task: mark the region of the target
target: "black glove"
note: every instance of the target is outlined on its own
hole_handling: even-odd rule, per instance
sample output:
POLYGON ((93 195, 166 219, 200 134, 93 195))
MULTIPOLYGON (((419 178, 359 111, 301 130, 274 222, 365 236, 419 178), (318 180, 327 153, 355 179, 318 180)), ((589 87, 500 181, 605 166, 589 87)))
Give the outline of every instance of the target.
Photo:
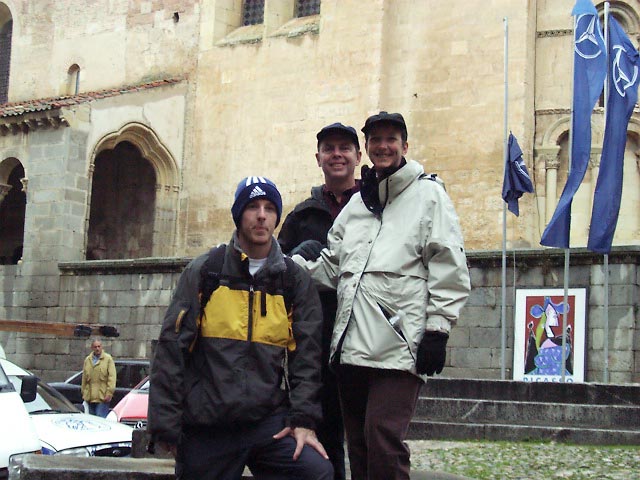
POLYGON ((446 333, 431 331, 426 331, 418 347, 417 353, 416 370, 418 374, 425 374, 432 377, 436 372, 438 374, 442 372, 445 363, 446 353, 446 345, 449 337, 446 333))
POLYGON ((306 260, 315 261, 320 255, 320 253, 325 246, 317 240, 306 240, 301 243, 291 251, 290 256, 297 254, 301 256, 306 260))

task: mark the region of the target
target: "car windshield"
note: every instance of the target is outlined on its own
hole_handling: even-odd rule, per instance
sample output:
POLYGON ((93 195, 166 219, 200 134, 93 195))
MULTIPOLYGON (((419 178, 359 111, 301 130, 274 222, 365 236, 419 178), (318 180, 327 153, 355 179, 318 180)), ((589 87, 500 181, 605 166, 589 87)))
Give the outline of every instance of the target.
POLYGON ((75 385, 81 385, 82 377, 82 372, 77 372, 66 380, 65 379, 65 383, 69 383, 75 385))
MULTIPOLYGON (((25 407, 30 414, 43 413, 79 413, 79 410, 64 397, 55 390, 46 384, 38 380, 37 392, 36 399, 31 402, 25 402, 25 407)), ((20 376, 11 375, 10 379, 15 389, 19 392, 21 388, 22 380, 20 376)))
POLYGON ((13 388, 14 389, 12 385, 1 366, 0 367, 0 391, 13 391, 13 388))
POLYGON ((149 377, 147 377, 134 389, 139 390, 146 392, 147 393, 148 393, 150 382, 149 377))

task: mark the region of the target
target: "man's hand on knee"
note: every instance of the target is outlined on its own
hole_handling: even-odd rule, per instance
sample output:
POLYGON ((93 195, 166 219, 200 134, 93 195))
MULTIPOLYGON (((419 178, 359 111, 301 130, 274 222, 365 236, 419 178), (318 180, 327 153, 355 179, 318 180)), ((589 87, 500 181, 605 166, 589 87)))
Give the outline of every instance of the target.
POLYGON ((316 433, 312 430, 301 427, 292 428, 286 427, 275 435, 272 438, 279 439, 283 438, 287 435, 293 437, 296 441, 296 448, 293 457, 294 461, 298 459, 303 449, 304 445, 308 445, 316 450, 323 458, 327 459, 329 458, 323 446, 317 438, 316 433))

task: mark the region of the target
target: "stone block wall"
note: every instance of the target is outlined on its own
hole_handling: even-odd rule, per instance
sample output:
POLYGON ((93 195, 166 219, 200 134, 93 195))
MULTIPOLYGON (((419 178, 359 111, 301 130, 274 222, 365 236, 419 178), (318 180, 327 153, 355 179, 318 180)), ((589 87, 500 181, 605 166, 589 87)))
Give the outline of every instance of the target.
MULTIPOLYGON (((154 258, 136 260, 60 263, 58 282, 52 282, 50 276, 25 278, 20 265, 0 267, 0 318, 25 319, 46 322, 89 323, 109 324, 118 327, 120 338, 102 338, 106 351, 117 357, 150 357, 152 340, 157 339, 165 310, 180 273, 189 260, 185 258, 154 258), (39 301, 42 295, 55 299, 42 306, 39 301), (37 291, 35 285, 43 286, 37 291)), ((502 378, 502 279, 501 252, 491 251, 467 252, 473 290, 457 325, 451 332, 444 377, 487 379, 502 378)), ((609 257, 609 382, 614 383, 640 383, 640 267, 640 250, 636 247, 615 248, 609 257)), ((0 341, 9 359, 35 372, 48 381, 62 380, 81 368, 83 358, 89 353, 90 339, 57 337, 53 335, 0 332, 0 341)), ((603 303, 605 278, 602 268, 602 256, 576 248, 570 255, 570 288, 587 288, 585 382, 602 382, 604 377, 604 318, 603 303)), ((515 288, 563 288, 564 252, 557 250, 520 250, 507 253, 505 370, 507 379, 512 379, 515 288)))
MULTIPOLYGON (((468 252, 472 286, 472 292, 457 325, 451 332, 447 361, 443 376, 464 378, 499 379, 502 374, 502 279, 501 252, 468 252)), ((640 286, 639 251, 636 247, 622 248, 613 250, 609 258, 608 294, 608 339, 609 355, 608 376, 611 383, 640 383, 640 286)), ((603 256, 594 254, 583 249, 573 249, 570 255, 569 288, 586 288, 585 382, 602 382, 605 377, 604 346, 605 337, 604 313, 605 275, 603 269, 603 256)), ((504 366, 506 379, 512 379, 514 334, 515 289, 564 288, 564 252, 559 250, 521 250, 507 252, 505 317, 506 333, 504 366)))
MULTIPOLYGON (((13 293, 4 289, 23 283, 19 265, 4 267, 4 275, 0 270, 0 299, 5 300, 0 305, 0 319, 41 321, 44 329, 49 322, 63 322, 71 324, 100 324, 115 326, 121 335, 116 338, 101 338, 105 350, 116 358, 151 358, 151 342, 158 337, 163 316, 180 273, 187 263, 188 259, 146 259, 142 260, 65 263, 59 265, 60 273, 55 284, 49 286, 47 294, 56 298, 56 305, 43 308, 34 306, 11 307, 13 293)), ((91 338, 80 338, 42 334, 7 332, 0 331, 0 341, 8 358, 18 364, 33 371, 47 381, 62 381, 72 373, 81 369, 84 358, 90 351, 91 338)), ((39 283, 39 276, 31 277, 31 284, 39 283)), ((21 292, 30 299, 33 292, 21 292)))

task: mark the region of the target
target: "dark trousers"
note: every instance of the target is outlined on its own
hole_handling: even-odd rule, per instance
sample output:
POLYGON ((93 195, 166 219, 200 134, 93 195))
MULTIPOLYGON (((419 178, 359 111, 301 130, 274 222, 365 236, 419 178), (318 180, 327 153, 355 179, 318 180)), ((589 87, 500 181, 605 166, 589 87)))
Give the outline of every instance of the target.
POLYGON ((423 382, 417 377, 407 372, 341 365, 338 368, 338 382, 346 434, 352 480, 410 480, 410 453, 408 447, 404 441, 415 410, 420 389, 423 382))
POLYGON ((178 452, 176 460, 176 479, 181 480, 240 480, 245 466, 249 467, 254 477, 258 480, 333 480, 332 464, 311 447, 305 445, 299 458, 294 461, 292 457, 296 446, 295 439, 289 436, 276 441, 271 437, 284 428, 285 414, 275 414, 253 425, 224 430, 215 428, 190 431, 185 431, 178 446, 178 452))
POLYGON ((327 364, 323 371, 323 382, 321 399, 323 419, 316 432, 319 440, 325 449, 334 468, 334 480, 346 480, 344 441, 344 425, 342 419, 336 375, 331 371, 327 364))

